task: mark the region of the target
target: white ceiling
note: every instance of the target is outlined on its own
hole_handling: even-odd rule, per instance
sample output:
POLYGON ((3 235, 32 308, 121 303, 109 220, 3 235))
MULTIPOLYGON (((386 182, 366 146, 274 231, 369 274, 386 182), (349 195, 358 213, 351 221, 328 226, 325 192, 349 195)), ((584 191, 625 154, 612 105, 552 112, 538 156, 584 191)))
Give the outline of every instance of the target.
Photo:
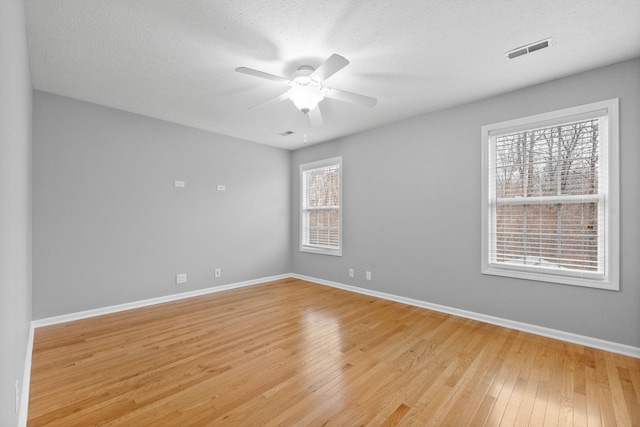
POLYGON ((26 0, 27 24, 33 88, 281 148, 294 149, 304 145, 304 133, 310 145, 444 108, 640 56, 640 0, 183 0, 26 0), (327 86, 376 97, 379 103, 371 109, 326 98, 320 104, 326 125, 316 128, 309 125, 288 99, 259 109, 247 109, 287 90, 287 86, 235 72, 235 67, 244 66, 287 77, 300 65, 317 66, 334 52, 347 58, 352 63, 327 80, 327 86), (552 36, 553 47, 509 61, 503 56, 506 51, 552 36), (278 135, 288 129, 296 132, 288 136, 278 135))

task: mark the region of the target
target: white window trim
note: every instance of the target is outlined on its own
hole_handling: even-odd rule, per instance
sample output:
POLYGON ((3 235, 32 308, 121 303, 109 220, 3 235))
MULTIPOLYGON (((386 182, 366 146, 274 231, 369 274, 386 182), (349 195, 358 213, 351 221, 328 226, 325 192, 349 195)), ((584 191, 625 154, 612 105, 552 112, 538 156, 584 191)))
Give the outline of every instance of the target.
POLYGON ((619 100, 616 98, 603 101, 483 126, 481 132, 482 143, 481 212, 481 243, 481 268, 482 274, 501 276, 570 285, 611 290, 619 290, 619 144, 619 100), (491 264, 489 258, 491 240, 489 236, 492 227, 491 206, 489 183, 492 150, 490 145, 492 136, 531 128, 542 127, 592 116, 604 112, 608 118, 608 152, 605 157, 607 163, 608 177, 606 188, 605 208, 607 212, 604 226, 605 278, 595 278, 586 273, 583 277, 564 276, 557 270, 540 268, 530 269, 491 264))
POLYGON ((300 189, 300 206, 299 210, 300 216, 300 237, 299 235, 300 245, 299 250, 302 252, 336 256, 342 256, 343 240, 343 222, 342 215, 343 209, 342 204, 343 196, 342 198, 343 190, 342 188, 343 176, 342 156, 332 158, 309 163, 301 164, 299 169, 300 189), (340 244, 338 249, 325 248, 304 244, 304 237, 305 234, 303 217, 304 213, 304 208, 303 204, 305 199, 303 180, 303 172, 307 170, 336 165, 337 164, 340 172, 339 189, 339 240, 340 244))

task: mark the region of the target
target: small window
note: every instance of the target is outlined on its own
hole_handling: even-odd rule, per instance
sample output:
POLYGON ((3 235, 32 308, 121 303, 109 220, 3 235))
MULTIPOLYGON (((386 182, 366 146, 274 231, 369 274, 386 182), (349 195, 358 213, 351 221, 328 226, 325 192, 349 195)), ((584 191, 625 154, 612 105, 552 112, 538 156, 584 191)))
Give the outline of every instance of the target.
POLYGON ((300 251, 338 256, 342 256, 341 180, 342 159, 339 157, 316 162, 300 165, 301 189, 301 234, 300 251))
POLYGON ((591 287, 618 290, 618 247, 619 243, 618 194, 618 100, 614 99, 525 118, 484 126, 482 130, 483 155, 482 180, 482 273, 488 274, 591 287))

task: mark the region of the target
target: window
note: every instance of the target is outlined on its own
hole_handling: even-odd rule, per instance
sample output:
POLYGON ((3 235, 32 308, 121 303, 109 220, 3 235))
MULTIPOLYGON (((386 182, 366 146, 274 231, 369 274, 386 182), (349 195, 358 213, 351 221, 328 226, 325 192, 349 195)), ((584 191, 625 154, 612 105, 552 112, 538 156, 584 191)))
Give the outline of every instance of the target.
POLYGON ((607 289, 618 290, 618 248, 619 244, 618 195, 618 100, 614 99, 535 116, 484 126, 482 130, 483 155, 482 198, 482 273, 488 274, 607 289))
POLYGON ((341 175, 342 161, 341 157, 300 165, 301 189, 301 240, 300 251, 339 256, 342 256, 341 203, 341 175))

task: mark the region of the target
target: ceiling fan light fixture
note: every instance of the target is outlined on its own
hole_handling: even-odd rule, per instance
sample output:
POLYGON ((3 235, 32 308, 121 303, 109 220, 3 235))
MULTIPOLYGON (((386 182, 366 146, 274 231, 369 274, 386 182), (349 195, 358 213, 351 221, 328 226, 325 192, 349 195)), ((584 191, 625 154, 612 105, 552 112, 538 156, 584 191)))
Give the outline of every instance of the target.
POLYGON ((318 105, 325 97, 372 108, 377 102, 376 98, 324 86, 324 82, 329 78, 349 64, 348 60, 338 54, 333 54, 316 68, 306 65, 301 66, 288 78, 245 67, 236 67, 236 72, 274 81, 289 86, 289 90, 273 100, 291 100, 299 111, 305 114, 313 126, 320 126, 324 123, 318 105))
POLYGON ((294 104, 298 109, 304 113, 307 113, 315 108, 319 102, 323 100, 325 95, 321 86, 309 85, 302 85, 294 84, 288 92, 287 96, 294 104))

